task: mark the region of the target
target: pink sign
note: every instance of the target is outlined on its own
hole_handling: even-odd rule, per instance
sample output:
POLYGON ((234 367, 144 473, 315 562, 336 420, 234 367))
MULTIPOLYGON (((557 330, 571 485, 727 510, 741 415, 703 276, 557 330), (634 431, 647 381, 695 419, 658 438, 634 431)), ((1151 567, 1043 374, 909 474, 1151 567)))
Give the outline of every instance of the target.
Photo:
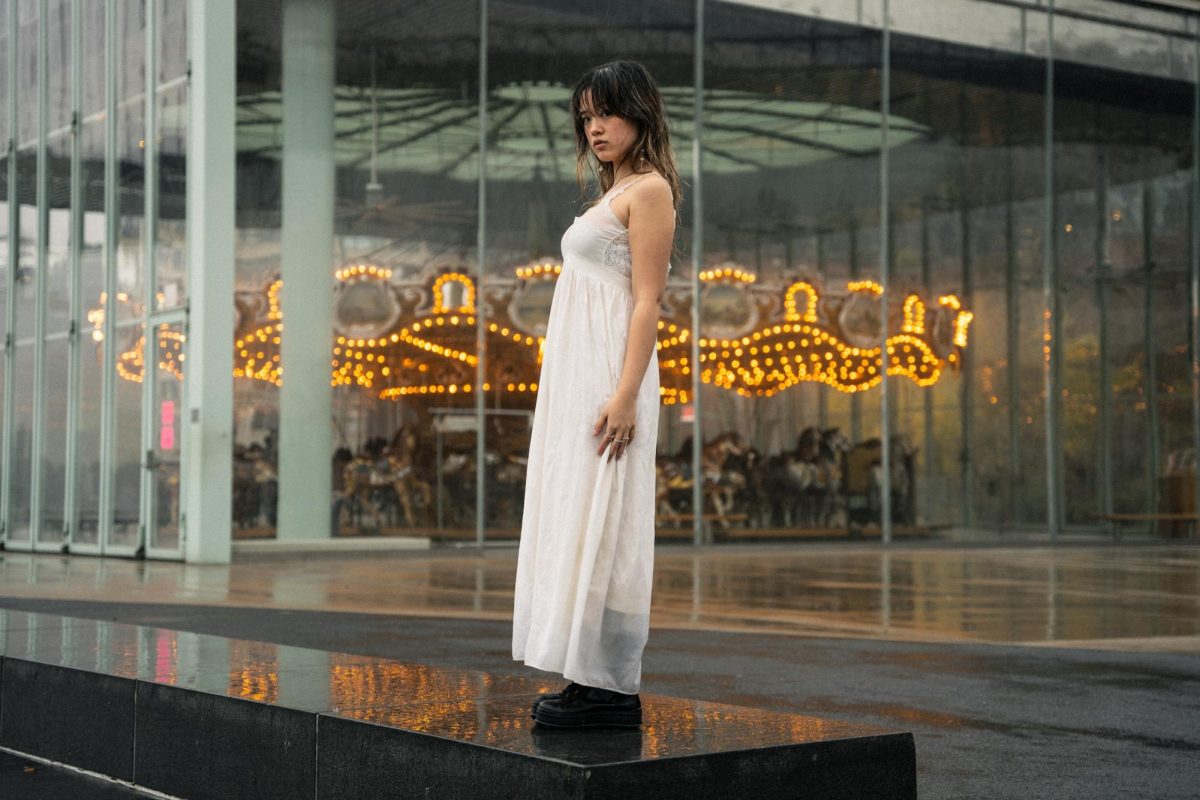
POLYGON ((169 451, 175 448, 175 402, 169 400, 161 402, 160 417, 160 450, 165 451, 169 451))

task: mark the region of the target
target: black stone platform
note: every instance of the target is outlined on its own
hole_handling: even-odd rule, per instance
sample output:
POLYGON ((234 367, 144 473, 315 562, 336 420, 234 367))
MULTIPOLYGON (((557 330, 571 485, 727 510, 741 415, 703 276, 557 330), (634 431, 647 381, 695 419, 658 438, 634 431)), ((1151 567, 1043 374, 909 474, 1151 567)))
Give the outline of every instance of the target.
POLYGON ((913 735, 830 720, 644 693, 642 730, 563 731, 540 728, 529 717, 529 701, 539 692, 556 690, 560 683, 152 628, 0 609, 0 749, 66 764, 179 798, 287 798, 623 798, 916 798, 913 735))

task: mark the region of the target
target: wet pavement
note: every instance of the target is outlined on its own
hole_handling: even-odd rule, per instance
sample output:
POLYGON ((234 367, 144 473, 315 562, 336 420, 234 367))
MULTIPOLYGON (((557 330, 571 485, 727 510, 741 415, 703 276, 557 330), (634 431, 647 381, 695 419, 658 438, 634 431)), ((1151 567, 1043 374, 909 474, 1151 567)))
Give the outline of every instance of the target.
POLYGON ((123 785, 92 777, 64 768, 52 766, 0 752, 0 798, 16 800, 130 800, 148 798, 153 796, 123 785))
MULTIPOLYGON (((762 545, 709 547, 659 546, 656 557, 651 624, 657 628, 792 633, 924 641, 976 641, 1112 647, 1200 653, 1200 546, 1118 546, 1007 548, 964 548, 762 545)), ((256 559, 226 567, 14 553, 0 553, 0 595, 11 597, 205 605, 457 617, 502 620, 511 619, 515 550, 374 552, 365 557, 256 559)))
MULTIPOLYGON (((1196 798, 1200 775, 1200 548, 1183 546, 993 549, 763 547, 710 550, 660 548, 656 556, 654 624, 644 659, 644 691, 914 731, 920 798, 1196 798)), ((528 677, 533 672, 510 660, 511 552, 453 553, 434 551, 411 556, 244 563, 224 568, 5 553, 0 568, 0 605, 234 637, 528 677)))

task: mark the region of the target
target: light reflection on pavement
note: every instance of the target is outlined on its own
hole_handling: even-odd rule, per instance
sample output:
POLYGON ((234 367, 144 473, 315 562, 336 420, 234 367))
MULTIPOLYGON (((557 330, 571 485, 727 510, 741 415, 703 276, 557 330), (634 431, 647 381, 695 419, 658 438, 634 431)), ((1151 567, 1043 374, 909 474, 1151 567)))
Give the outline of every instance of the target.
MULTIPOLYGON (((919 548, 798 546, 660 547, 656 554, 652 618, 653 627, 914 640, 1075 644, 1110 649, 1200 652, 1200 548, 1189 546, 1137 547, 919 548)), ((498 619, 511 619, 515 550, 432 551, 372 554, 368 557, 276 558, 218 566, 5 552, 0 555, 0 597, 143 603, 190 604, 498 619)))

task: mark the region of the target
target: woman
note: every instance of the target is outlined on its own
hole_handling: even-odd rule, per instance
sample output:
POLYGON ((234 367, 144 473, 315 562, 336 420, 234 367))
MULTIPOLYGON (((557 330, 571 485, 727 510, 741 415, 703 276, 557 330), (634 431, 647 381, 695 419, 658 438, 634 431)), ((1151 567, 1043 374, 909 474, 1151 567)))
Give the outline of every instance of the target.
POLYGON ((574 87, 570 104, 577 144, 577 176, 582 190, 585 163, 597 172, 602 196, 569 226, 562 239, 563 268, 555 286, 544 347, 531 438, 514 601, 513 657, 533 667, 558 673, 570 682, 563 691, 539 696, 533 703, 534 720, 549 727, 641 726, 641 658, 647 636, 654 553, 655 453, 659 406, 659 379, 655 336, 668 273, 681 190, 660 93, 642 64, 614 61, 589 70, 574 87))

